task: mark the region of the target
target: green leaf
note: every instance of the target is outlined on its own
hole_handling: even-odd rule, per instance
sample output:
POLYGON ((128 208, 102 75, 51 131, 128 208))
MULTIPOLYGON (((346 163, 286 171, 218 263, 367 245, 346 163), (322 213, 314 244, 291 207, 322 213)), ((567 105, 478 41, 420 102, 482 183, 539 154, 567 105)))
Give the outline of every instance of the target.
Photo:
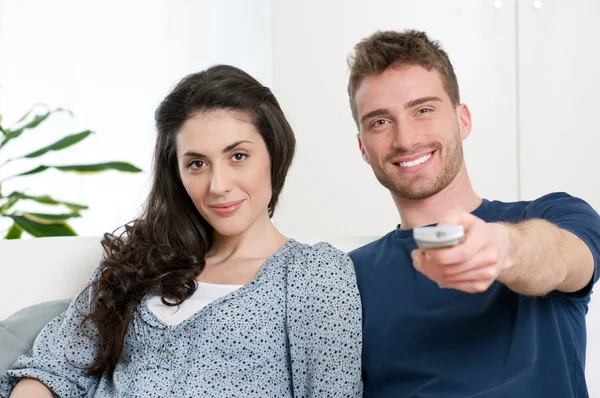
POLYGON ((5 138, 0 144, 0 149, 4 146, 11 140, 20 136, 24 130, 34 128, 36 127, 49 117, 51 113, 50 110, 44 114, 35 116, 34 120, 16 130, 8 130, 5 138))
POLYGON ((32 196, 19 192, 12 192, 8 197, 16 196, 20 199, 31 200, 41 204, 54 206, 57 205, 61 205, 65 206, 71 210, 75 212, 88 209, 88 206, 79 204, 77 204, 61 201, 56 200, 47 195, 37 196, 32 196))
POLYGON ((8 232, 4 238, 5 239, 9 240, 10 239, 18 239, 21 237, 23 230, 15 223, 14 222, 8 232))
POLYGON ((39 213, 23 212, 22 216, 28 220, 47 225, 54 224, 64 224, 66 220, 71 218, 80 217, 80 214, 76 213, 60 214, 51 214, 39 213))
POLYGON ((79 212, 79 211, 88 209, 88 206, 84 205, 75 204, 66 202, 61 202, 62 205, 75 212, 79 212))
POLYGON ((73 113, 69 110, 62 108, 57 108, 54 110, 49 110, 51 108, 46 104, 40 103, 36 103, 29 111, 16 122, 17 124, 21 123, 27 119, 36 107, 40 107, 40 106, 50 111, 47 112, 51 113, 64 112, 68 112, 73 117, 73 113))
MULTIPOLYGON (((30 110, 17 121, 17 124, 21 123, 28 118, 31 113, 32 113, 35 108, 35 104, 30 110)), ((48 108, 48 106, 44 106, 47 108, 48 108)))
POLYGON ((10 195, 7 197, 8 201, 5 204, 0 207, 0 214, 4 214, 19 201, 20 198, 17 196, 10 195))
POLYGON ((21 158, 33 158, 38 157, 47 153, 48 152, 61 150, 71 146, 83 140, 89 136, 93 132, 91 131, 87 130, 85 131, 67 136, 52 144, 46 147, 23 156, 21 158))
POLYGON ((22 230, 35 237, 60 236, 77 236, 76 232, 66 223, 56 224, 42 224, 28 219, 23 216, 11 215, 10 217, 22 230))
POLYGON ((36 168, 23 173, 16 175, 15 176, 6 178, 5 180, 7 180, 14 177, 30 175, 39 173, 48 169, 49 168, 51 168, 48 166, 39 166, 36 168))
POLYGON ((142 170, 126 162, 109 162, 105 163, 84 165, 49 166, 42 165, 26 172, 5 178, 2 182, 16 177, 36 174, 52 168, 65 172, 74 172, 80 174, 88 174, 99 173, 112 170, 135 173, 141 172, 142 170))
POLYGON ((48 111, 43 114, 39 115, 35 115, 34 119, 28 123, 21 127, 15 130, 10 130, 10 134, 12 138, 15 138, 19 136, 24 130, 28 129, 32 129, 38 126, 49 117, 52 113, 52 111, 48 111))
MULTIPOLYGON (((61 108, 56 108, 58 109, 47 111, 40 115, 41 114, 36 115, 33 120, 15 130, 9 129, 6 130, 6 135, 4 139, 0 144, 0 149, 4 146, 11 140, 20 136, 24 131, 28 129, 32 129, 38 126, 43 122, 51 115, 58 112, 62 112, 66 111, 72 115, 71 111, 61 108)), ((27 119, 33 110, 33 108, 28 112, 16 123, 20 123, 27 119)))
POLYGON ((138 168, 127 162, 107 162, 103 163, 86 165, 58 166, 49 166, 55 168, 61 171, 70 172, 74 172, 82 174, 97 173, 112 170, 123 172, 137 173, 143 171, 138 168))

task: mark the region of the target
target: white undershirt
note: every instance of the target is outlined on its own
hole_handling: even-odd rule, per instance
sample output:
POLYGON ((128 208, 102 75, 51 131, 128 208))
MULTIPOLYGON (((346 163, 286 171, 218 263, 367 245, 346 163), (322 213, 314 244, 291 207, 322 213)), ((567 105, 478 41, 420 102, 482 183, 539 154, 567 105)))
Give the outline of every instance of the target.
POLYGON ((196 281, 197 289, 193 295, 186 300, 179 306, 168 306, 162 303, 160 296, 154 296, 147 301, 148 307, 154 314, 157 318, 167 325, 172 326, 176 325, 191 317, 203 308, 212 302, 242 287, 244 285, 226 285, 201 282, 196 281))

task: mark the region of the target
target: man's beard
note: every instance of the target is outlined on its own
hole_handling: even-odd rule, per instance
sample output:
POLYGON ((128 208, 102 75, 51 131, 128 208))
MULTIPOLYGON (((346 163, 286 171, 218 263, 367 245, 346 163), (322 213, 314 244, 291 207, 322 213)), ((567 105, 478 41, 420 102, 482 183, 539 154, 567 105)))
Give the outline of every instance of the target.
MULTIPOLYGON (((441 143, 437 142, 426 146, 428 152, 435 151, 435 156, 439 156, 443 163, 442 168, 438 175, 434 177, 434 180, 416 179, 408 183, 403 184, 397 176, 400 172, 396 170, 392 173, 384 169, 372 167, 375 175, 379 182, 397 197, 412 200, 418 200, 430 197, 438 193, 448 186, 454 180, 462 165, 463 161, 463 152, 460 137, 457 132, 455 136, 457 138, 450 141, 444 151, 441 143)), ((398 150, 386 157, 384 165, 388 167, 399 167, 391 164, 392 160, 407 154, 407 151, 398 150)), ((416 148, 410 152, 412 153, 424 152, 416 148)))

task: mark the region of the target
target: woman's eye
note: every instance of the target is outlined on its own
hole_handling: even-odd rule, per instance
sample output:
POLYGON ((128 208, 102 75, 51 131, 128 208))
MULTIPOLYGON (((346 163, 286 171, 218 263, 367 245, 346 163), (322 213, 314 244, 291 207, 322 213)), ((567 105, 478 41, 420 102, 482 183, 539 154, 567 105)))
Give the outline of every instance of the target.
POLYGON ((236 153, 234 154, 233 154, 231 159, 236 162, 238 162, 242 161, 248 157, 246 154, 240 153, 236 153))
POLYGON ((205 164, 203 161, 195 160, 197 161, 193 161, 188 164, 188 167, 192 169, 199 169, 205 166, 205 164))

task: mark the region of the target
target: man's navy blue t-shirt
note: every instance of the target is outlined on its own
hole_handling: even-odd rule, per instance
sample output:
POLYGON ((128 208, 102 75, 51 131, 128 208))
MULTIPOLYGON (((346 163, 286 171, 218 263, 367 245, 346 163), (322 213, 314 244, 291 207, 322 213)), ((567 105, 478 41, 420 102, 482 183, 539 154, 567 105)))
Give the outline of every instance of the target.
POLYGON ((470 294, 451 289, 443 289, 413 268, 410 252, 417 247, 410 230, 397 229, 380 239, 350 253, 355 265, 363 307, 363 374, 366 398, 438 397, 474 398, 517 397, 588 397, 584 373, 586 341, 585 319, 593 283, 600 277, 600 217, 586 202, 564 193, 552 193, 534 201, 509 203, 485 200, 472 214, 488 222, 516 222, 536 218, 545 219, 581 238, 592 251, 595 263, 594 277, 589 286, 580 292, 568 294, 555 291, 542 298, 519 295, 497 281, 484 293, 470 294))

